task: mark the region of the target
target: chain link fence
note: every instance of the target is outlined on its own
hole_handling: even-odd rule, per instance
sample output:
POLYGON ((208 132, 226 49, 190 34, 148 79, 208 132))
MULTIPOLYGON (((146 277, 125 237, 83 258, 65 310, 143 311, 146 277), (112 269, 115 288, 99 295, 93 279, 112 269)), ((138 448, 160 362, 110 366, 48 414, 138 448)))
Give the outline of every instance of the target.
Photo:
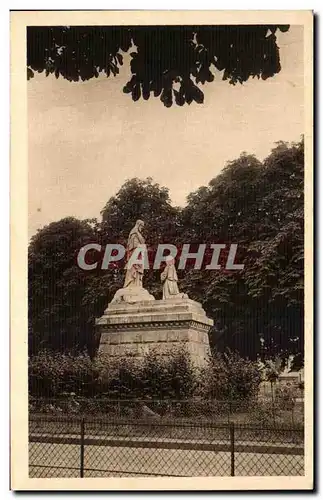
POLYGON ((45 414, 62 415, 66 414, 90 416, 101 416, 111 419, 123 417, 136 418, 154 417, 163 421, 180 422, 184 419, 193 422, 198 421, 202 418, 210 422, 221 424, 233 422, 237 424, 250 424, 262 427, 270 426, 299 427, 304 427, 304 402, 296 400, 271 399, 263 400, 256 399, 252 400, 238 399, 221 401, 217 400, 192 399, 188 400, 150 400, 129 399, 81 398, 72 395, 64 398, 49 399, 35 398, 30 397, 29 404, 29 411, 33 414, 45 414))
POLYGON ((131 415, 123 413, 127 406, 120 402, 120 413, 103 417, 66 414, 62 415, 39 413, 31 413, 29 420, 29 477, 102 477, 165 476, 169 477, 220 476, 287 476, 304 474, 304 428, 249 426, 232 422, 224 423, 214 423, 211 419, 203 418, 193 420, 186 416, 180 419, 156 418, 156 413, 150 408, 151 413, 138 416, 138 409, 131 415))

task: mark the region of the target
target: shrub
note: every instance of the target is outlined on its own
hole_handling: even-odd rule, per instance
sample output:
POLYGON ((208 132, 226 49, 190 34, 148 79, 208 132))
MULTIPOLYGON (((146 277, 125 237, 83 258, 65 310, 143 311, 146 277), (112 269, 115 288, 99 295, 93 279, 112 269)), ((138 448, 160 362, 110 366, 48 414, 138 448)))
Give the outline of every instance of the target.
POLYGON ((169 378, 168 361, 166 358, 158 356, 155 350, 151 349, 144 357, 141 367, 142 386, 143 388, 142 398, 160 399, 163 400, 170 396, 170 392, 169 387, 170 383, 169 378))
MULTIPOLYGON (((189 399, 193 397, 199 384, 199 373, 190 356, 186 349, 183 347, 169 353, 166 359, 163 363, 163 368, 166 378, 164 376, 164 381, 167 391, 167 397, 170 399, 180 400, 189 399)), ((162 392, 165 393, 165 387, 162 392)))
POLYGON ((143 384, 143 395, 144 399, 151 399, 155 401, 148 406, 160 415, 183 415, 188 416, 196 413, 195 405, 186 401, 194 396, 199 383, 199 371, 193 363, 189 354, 185 348, 181 347, 171 351, 160 357, 155 350, 150 350, 145 356, 143 360, 141 375, 143 384), (176 404, 168 400, 177 400, 176 404))
POLYGON ((203 371, 202 375, 203 381, 203 396, 207 399, 229 400, 233 401, 242 400, 246 400, 255 397, 258 393, 261 376, 257 363, 241 357, 238 353, 227 350, 225 353, 213 352, 209 358, 207 367, 203 371))
POLYGON ((142 391, 142 387, 141 368, 138 360, 127 357, 120 357, 109 362, 109 358, 107 358, 105 366, 103 366, 100 377, 100 382, 97 389, 97 395, 103 396, 110 399, 130 399, 138 397, 142 391))
POLYGON ((28 359, 28 367, 29 375, 28 379, 29 391, 31 395, 43 397, 54 397, 57 393, 61 377, 61 371, 56 355, 44 350, 37 355, 28 359))
POLYGON ((34 397, 53 398, 73 393, 79 397, 91 397, 111 399, 187 399, 192 397, 198 384, 198 373, 192 362, 188 353, 183 348, 169 353, 163 357, 159 356, 153 349, 146 354, 142 360, 128 357, 121 357, 113 360, 100 352, 93 361, 86 354, 75 356, 69 354, 63 354, 47 351, 43 351, 29 359, 29 393, 34 397))
POLYGON ((33 396, 48 398, 53 398, 68 393, 74 393, 80 396, 89 397, 94 395, 96 390, 97 381, 99 377, 99 372, 96 366, 91 360, 87 354, 81 354, 77 356, 70 354, 54 353, 50 351, 44 350, 29 359, 29 393, 33 396))
MULTIPOLYGON (((140 360, 128 357, 113 359, 103 354, 99 354, 93 361, 85 354, 74 356, 70 354, 60 354, 47 351, 43 351, 29 360, 29 391, 32 396, 47 398, 53 398, 68 394, 74 393, 76 397, 103 399, 136 399, 177 400, 181 401, 197 397, 206 400, 211 399, 235 401, 250 399, 257 394, 260 381, 260 374, 256 363, 242 358, 237 354, 229 351, 223 354, 215 353, 210 357, 207 367, 201 370, 194 365, 188 352, 183 347, 169 352, 162 356, 151 350, 140 360)), ((185 407, 185 411, 196 411, 195 405, 192 409, 185 407)), ((184 411, 182 403, 177 411, 184 411)))
POLYGON ((128 358, 119 358, 102 368, 100 380, 99 393, 107 397, 117 399, 134 399, 132 398, 161 400, 170 399, 187 399, 192 397, 198 382, 198 373, 188 354, 184 348, 171 351, 163 356, 158 355, 156 350, 152 349, 140 360, 128 358))

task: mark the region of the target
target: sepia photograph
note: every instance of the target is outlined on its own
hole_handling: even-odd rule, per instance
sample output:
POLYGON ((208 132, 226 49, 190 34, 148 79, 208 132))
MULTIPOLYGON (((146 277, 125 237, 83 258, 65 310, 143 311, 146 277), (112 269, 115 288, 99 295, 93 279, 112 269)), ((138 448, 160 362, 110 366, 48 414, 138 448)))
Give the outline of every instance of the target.
POLYGON ((11 13, 12 163, 12 296, 11 357, 12 488, 16 489, 148 489, 164 489, 163 479, 173 479, 177 489, 313 489, 313 396, 312 237, 313 187, 312 46, 313 15, 311 11, 115 12, 23 11, 11 13))

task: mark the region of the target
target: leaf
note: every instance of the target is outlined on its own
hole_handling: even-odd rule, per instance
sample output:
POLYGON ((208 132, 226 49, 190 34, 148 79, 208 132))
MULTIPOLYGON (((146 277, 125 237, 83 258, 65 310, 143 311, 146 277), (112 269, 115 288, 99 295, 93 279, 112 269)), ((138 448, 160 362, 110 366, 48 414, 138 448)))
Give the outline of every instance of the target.
POLYGON ((278 25, 279 30, 284 33, 288 31, 290 27, 290 25, 278 25))
POLYGON ((204 95, 203 93, 198 87, 194 86, 194 90, 192 92, 194 100, 199 104, 202 104, 204 101, 204 95))
POLYGON ((32 68, 27 67, 27 78, 28 80, 34 77, 34 72, 30 69, 32 68))
MULTIPOLYGON (((131 49, 130 56, 130 70, 137 80, 138 86, 149 81, 149 88, 154 91, 154 97, 160 96, 163 90, 169 90, 169 82, 179 78, 183 79, 192 78, 203 84, 214 81, 214 76, 210 70, 211 64, 223 73, 223 80, 228 80, 231 85, 247 81, 249 77, 266 79, 280 72, 279 49, 274 34, 278 27, 283 34, 290 28, 286 25, 256 26, 214 26, 187 27, 181 31, 175 26, 132 26, 99 26, 95 27, 75 26, 63 27, 31 26, 27 27, 27 67, 39 72, 46 70, 50 54, 55 62, 61 61, 60 71, 55 71, 56 78, 60 75, 71 82, 98 77, 95 68, 105 68, 106 76, 117 75, 124 60, 120 51, 127 52, 132 46, 136 47, 137 52, 131 49), (111 60, 116 62, 108 69, 111 60), (273 34, 265 37, 268 30, 273 34), (193 42, 196 36, 197 44, 193 42)), ((200 93, 193 94, 185 89, 185 101, 189 104, 194 100, 198 103, 202 103, 203 99, 200 93)), ((172 103, 172 95, 160 99, 166 107, 170 107, 172 103)), ((182 98, 175 95, 175 103, 182 106, 182 98)), ((138 93, 137 88, 132 94, 136 100, 138 93)), ((146 89, 143 96, 146 100, 147 95, 146 89)), ((27 79, 32 74, 27 72, 27 79)))
POLYGON ((135 84, 132 89, 132 99, 135 101, 139 100, 139 99, 141 95, 140 85, 139 84, 135 84))
POLYGON ((185 99, 182 92, 178 91, 174 89, 173 90, 175 98, 175 101, 177 105, 182 106, 185 104, 185 99))
POLYGON ((142 84, 142 95, 144 99, 144 100, 148 100, 150 96, 150 90, 148 85, 146 84, 142 84))
POLYGON ((116 56, 119 64, 122 65, 123 65, 123 56, 119 53, 117 53, 116 56))

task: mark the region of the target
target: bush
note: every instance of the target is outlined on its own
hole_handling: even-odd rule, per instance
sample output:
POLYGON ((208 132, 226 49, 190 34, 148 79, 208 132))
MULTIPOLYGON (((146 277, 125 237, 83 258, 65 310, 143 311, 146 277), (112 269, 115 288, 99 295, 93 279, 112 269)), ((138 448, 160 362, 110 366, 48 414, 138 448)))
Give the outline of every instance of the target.
POLYGON ((225 353, 213 352, 209 358, 207 367, 203 371, 202 375, 203 385, 203 395, 205 399, 231 400, 229 401, 247 400, 257 396, 261 379, 261 374, 257 363, 240 357, 238 353, 227 350, 225 353))
POLYGON ((141 374, 143 391, 141 397, 143 399, 165 399, 169 397, 170 391, 169 384, 170 386, 168 363, 166 358, 158 356, 155 350, 151 349, 144 357, 141 367, 141 374))
POLYGON ((167 366, 169 374, 169 382, 170 397, 174 399, 190 399, 195 395, 200 384, 200 372, 193 363, 189 353, 183 348, 181 348, 171 354, 168 360, 167 366))
POLYGON ((260 381, 260 372, 256 363, 242 358, 238 354, 228 351, 223 354, 213 353, 204 369, 200 370, 194 365, 189 354, 183 347, 169 352, 164 356, 160 356, 153 349, 146 354, 142 360, 126 357, 111 360, 107 355, 99 353, 95 360, 91 360, 86 354, 76 356, 43 351, 29 360, 29 392, 34 397, 53 398, 68 394, 74 393, 76 397, 103 399, 139 399, 174 400, 201 399, 208 400, 213 399, 236 402, 245 401, 257 395, 260 381))
POLYGON ((33 396, 48 398, 54 398, 67 393, 74 393, 79 396, 90 397, 94 395, 96 391, 97 381, 99 377, 99 372, 95 363, 93 363, 87 354, 81 354, 77 356, 70 354, 54 353, 50 351, 44 350, 29 359, 29 393, 33 396))
POLYGON ((152 350, 144 357, 141 374, 143 383, 145 397, 157 399, 171 399, 178 400, 189 399, 193 397, 199 382, 199 374, 197 369, 193 363, 189 354, 183 347, 169 352, 163 357, 157 355, 156 351, 152 350))
POLYGON ((99 382, 97 386, 97 396, 113 399, 130 399, 139 397, 142 392, 142 385, 141 368, 138 362, 135 358, 123 357, 116 359, 110 360, 108 356, 99 355, 96 361, 98 366, 100 366, 100 375, 99 382))
POLYGON ((70 354, 53 353, 45 350, 29 359, 29 394, 36 397, 54 398, 73 393, 79 397, 91 397, 111 399, 188 399, 192 397, 196 388, 199 384, 198 373, 185 349, 178 349, 161 358, 153 349, 142 360, 128 357, 112 359, 100 352, 93 362, 87 355, 74 356, 70 354))

